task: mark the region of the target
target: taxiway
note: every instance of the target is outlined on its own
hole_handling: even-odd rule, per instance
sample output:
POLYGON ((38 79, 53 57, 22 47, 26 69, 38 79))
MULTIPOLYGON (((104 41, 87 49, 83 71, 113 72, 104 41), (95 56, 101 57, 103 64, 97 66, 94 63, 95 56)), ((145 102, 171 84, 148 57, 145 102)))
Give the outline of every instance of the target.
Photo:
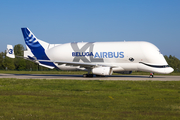
POLYGON ((155 78, 149 78, 149 76, 145 75, 115 75, 103 77, 96 77, 84 78, 83 75, 57 75, 49 74, 51 75, 41 74, 0 74, 0 78, 8 78, 25 79, 58 79, 75 80, 126 80, 139 81, 137 80, 142 81, 146 80, 161 81, 180 81, 180 76, 171 76, 163 75, 164 76, 157 75, 153 77, 155 78))

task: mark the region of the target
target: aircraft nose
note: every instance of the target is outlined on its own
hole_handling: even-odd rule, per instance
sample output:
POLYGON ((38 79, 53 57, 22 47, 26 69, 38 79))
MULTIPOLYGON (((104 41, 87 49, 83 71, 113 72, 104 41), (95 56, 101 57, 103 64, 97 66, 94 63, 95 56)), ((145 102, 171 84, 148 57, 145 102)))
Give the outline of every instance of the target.
POLYGON ((174 71, 175 70, 171 67, 167 67, 169 68, 165 68, 165 74, 168 74, 174 71))

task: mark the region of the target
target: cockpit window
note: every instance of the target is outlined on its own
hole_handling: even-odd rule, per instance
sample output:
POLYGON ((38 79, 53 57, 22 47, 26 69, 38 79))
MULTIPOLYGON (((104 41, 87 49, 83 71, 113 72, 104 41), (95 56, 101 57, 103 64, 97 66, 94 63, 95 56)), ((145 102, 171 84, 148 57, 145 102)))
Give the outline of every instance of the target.
POLYGON ((134 58, 130 57, 129 59, 132 63, 134 60, 134 58))

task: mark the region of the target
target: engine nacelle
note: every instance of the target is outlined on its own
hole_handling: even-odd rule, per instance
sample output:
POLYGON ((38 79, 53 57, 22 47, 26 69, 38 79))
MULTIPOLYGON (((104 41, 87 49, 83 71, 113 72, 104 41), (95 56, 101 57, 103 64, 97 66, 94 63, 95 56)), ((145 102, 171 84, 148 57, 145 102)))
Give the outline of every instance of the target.
POLYGON ((113 71, 110 67, 96 67, 98 68, 93 68, 92 71, 93 74, 100 75, 112 75, 113 71))

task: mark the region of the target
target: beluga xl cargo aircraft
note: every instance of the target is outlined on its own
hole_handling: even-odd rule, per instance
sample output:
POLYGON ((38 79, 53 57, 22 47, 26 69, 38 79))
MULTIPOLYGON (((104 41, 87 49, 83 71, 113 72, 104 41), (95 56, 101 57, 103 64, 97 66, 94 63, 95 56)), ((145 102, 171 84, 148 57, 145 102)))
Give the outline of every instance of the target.
MULTIPOLYGON (((100 76, 112 75, 112 73, 129 73, 129 74, 133 71, 143 71, 153 73, 168 74, 173 72, 173 68, 170 67, 163 56, 160 52, 158 48, 154 45, 148 42, 136 41, 138 42, 78 42, 62 44, 50 44, 39 39, 27 28, 21 28, 24 38, 27 49, 24 53, 24 58, 35 62, 42 66, 53 69, 53 68, 57 68, 63 70, 81 70, 89 72, 83 75, 85 77, 92 77, 93 75, 100 76)), ((7 56, 11 58, 15 58, 12 45, 7 45, 7 56)), ((153 74, 150 75, 153 77, 153 74)))

